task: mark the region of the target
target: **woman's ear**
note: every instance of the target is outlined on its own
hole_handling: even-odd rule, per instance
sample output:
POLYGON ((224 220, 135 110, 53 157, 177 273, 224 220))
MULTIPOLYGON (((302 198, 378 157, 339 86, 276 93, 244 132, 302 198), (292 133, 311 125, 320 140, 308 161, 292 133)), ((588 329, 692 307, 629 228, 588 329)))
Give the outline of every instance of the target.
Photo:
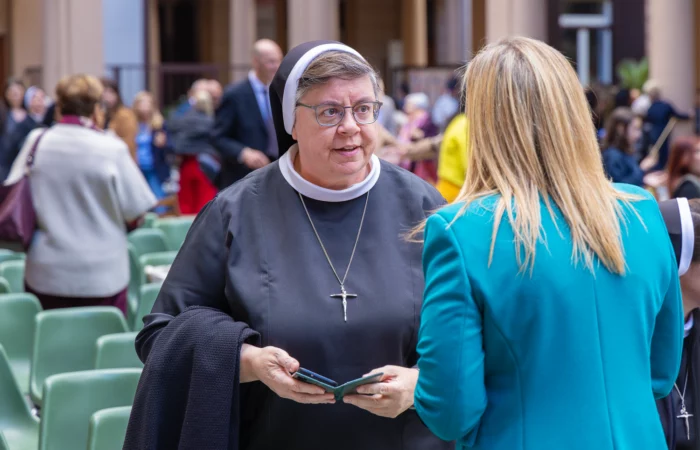
POLYGON ((292 129, 292 137, 295 141, 297 140, 297 136, 295 124, 292 129))

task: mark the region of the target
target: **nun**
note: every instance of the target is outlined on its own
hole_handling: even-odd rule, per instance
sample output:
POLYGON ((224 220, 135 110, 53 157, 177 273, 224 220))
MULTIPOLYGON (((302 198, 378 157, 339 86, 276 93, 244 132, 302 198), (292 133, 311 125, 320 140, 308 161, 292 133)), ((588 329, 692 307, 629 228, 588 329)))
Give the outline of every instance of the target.
POLYGON ((175 448, 265 450, 273 449, 396 450, 453 450, 454 444, 439 440, 422 423, 412 408, 417 372, 416 342, 422 302, 421 244, 406 241, 405 234, 445 202, 436 190, 419 178, 374 156, 378 141, 379 90, 376 72, 357 51, 336 41, 314 41, 294 47, 284 59, 271 84, 270 100, 281 158, 219 193, 198 215, 137 338, 136 349, 145 366, 134 403, 124 449, 170 449, 175 448), (369 374, 382 374, 372 383, 339 397, 296 377, 301 367, 341 384, 369 374))
POLYGON ((656 402, 666 437, 669 450, 700 450, 700 441, 698 434, 700 426, 700 350, 700 257, 700 199, 677 198, 660 203, 660 208, 674 248, 678 264, 685 318, 685 334, 680 371, 670 395, 656 402))

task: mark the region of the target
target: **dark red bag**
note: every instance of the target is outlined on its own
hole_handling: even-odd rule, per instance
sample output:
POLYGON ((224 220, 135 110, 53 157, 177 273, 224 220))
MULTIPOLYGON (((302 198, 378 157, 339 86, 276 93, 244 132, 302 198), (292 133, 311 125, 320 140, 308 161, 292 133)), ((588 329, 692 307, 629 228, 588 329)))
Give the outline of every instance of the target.
POLYGON ((38 145, 47 130, 44 130, 36 140, 27 158, 26 171, 23 177, 15 183, 10 185, 0 185, 0 241, 21 243, 25 251, 29 248, 36 226, 36 215, 31 195, 29 176, 35 157, 38 145))

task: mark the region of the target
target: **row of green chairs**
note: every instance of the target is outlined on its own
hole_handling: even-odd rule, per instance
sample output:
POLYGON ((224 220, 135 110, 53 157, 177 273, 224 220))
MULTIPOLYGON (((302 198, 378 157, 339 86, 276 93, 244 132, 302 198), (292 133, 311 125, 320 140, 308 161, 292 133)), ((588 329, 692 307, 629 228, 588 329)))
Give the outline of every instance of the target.
POLYGON ((33 415, 13 378, 4 350, 0 345, 0 440, 0 450, 55 450, 78 449, 103 450, 122 449, 130 410, 141 373, 141 369, 121 369, 90 370, 52 375, 45 382, 45 398, 40 421, 33 415))
POLYGON ((23 393, 29 393, 29 381, 31 357, 36 327, 36 318, 43 308, 35 296, 27 293, 20 293, 16 294, 0 294, 0 345, 4 346, 11 366, 23 393))
MULTIPOLYGON (((109 374, 109 370, 118 369, 141 369, 143 365, 136 355, 134 344, 136 333, 121 333, 102 336, 97 339, 96 350, 95 370, 82 371, 51 375, 44 381, 42 413, 41 423, 33 416, 15 379, 4 349, 0 344, 0 435, 0 450, 5 446, 11 450, 36 449, 39 438, 38 429, 42 430, 41 435, 49 435, 53 437, 45 443, 42 438, 41 449, 56 449, 79 448, 66 445, 54 446, 55 438, 64 443, 71 433, 62 434, 57 431, 65 429, 65 418, 58 420, 52 411, 59 409, 64 413, 75 414, 75 401, 85 414, 103 407, 120 406, 111 404, 95 406, 95 401, 102 402, 104 398, 95 399, 95 392, 103 388, 105 384, 101 384, 93 390, 88 389, 76 393, 76 388, 86 381, 85 374, 96 373, 109 374), (52 389, 52 384, 61 379, 74 380, 79 375, 78 380, 74 382, 75 386, 68 391, 52 389), (55 430, 48 432, 52 425, 44 425, 45 420, 51 423, 59 422, 55 430), (51 404, 63 405, 62 409, 51 404)), ((104 450, 121 448, 129 414, 122 409, 97 418, 91 422, 90 442, 94 449, 104 450)), ((80 425, 80 421, 73 421, 73 429, 80 425)), ((127 399, 130 405, 133 393, 127 399)))
MULTIPOLYGON (((39 401, 42 380, 46 375, 67 369, 78 370, 126 367, 142 367, 134 351, 135 332, 129 333, 120 312, 112 308, 99 307, 95 308, 89 307, 47 311, 42 314, 40 302, 31 293, 0 295, 0 345, 4 346, 11 366, 22 392, 30 393, 30 373, 33 372, 34 386, 33 400, 39 401), (37 361, 31 371, 33 359, 43 358, 46 354, 49 360, 37 361), (96 338, 98 346, 91 350, 96 338), (37 358, 32 358, 33 351, 37 358)), ((136 317, 141 330, 143 317, 150 313, 159 291, 161 284, 148 284, 141 288, 142 301, 136 317)))
POLYGON ((166 251, 178 251, 182 245, 189 230, 194 220, 194 216, 188 216, 165 218, 158 218, 148 214, 142 227, 131 232, 129 237, 131 242, 138 247, 142 243, 149 246, 154 242, 158 245, 165 244, 165 248, 158 248, 142 252, 144 253, 166 251))
POLYGON ((58 309, 40 312, 36 317, 36 328, 33 346, 30 375, 30 396, 34 404, 42 406, 43 402, 43 385, 47 378, 55 374, 93 369, 96 358, 96 342, 99 337, 109 334, 128 332, 128 328, 122 312, 115 307, 95 306, 58 309))

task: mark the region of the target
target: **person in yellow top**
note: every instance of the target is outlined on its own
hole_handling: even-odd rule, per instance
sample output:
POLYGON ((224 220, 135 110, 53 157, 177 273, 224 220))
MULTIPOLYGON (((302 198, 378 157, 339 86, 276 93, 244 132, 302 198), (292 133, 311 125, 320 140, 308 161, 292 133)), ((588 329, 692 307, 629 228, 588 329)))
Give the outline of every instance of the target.
POLYGON ((468 124, 466 116, 463 112, 453 118, 444 132, 443 138, 440 149, 438 168, 438 179, 436 188, 448 202, 452 202, 456 198, 460 191, 464 182, 466 174, 468 151, 468 124))

